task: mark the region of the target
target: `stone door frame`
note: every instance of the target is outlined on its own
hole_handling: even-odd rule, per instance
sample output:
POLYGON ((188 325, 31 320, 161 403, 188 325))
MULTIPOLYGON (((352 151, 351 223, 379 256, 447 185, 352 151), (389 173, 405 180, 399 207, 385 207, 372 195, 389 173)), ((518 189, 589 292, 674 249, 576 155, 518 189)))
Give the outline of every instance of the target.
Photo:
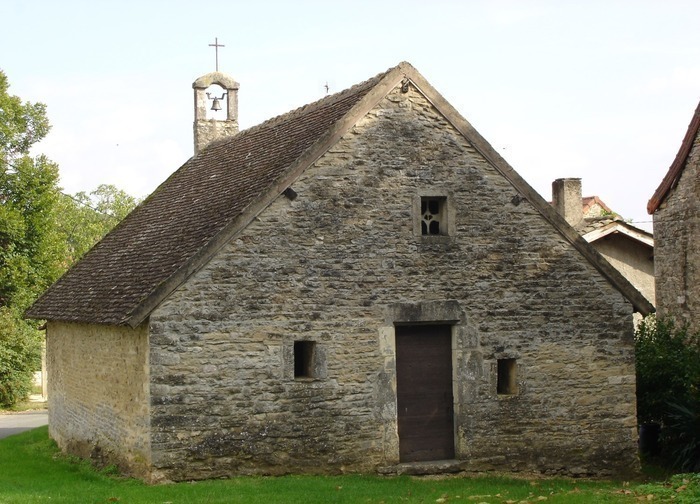
POLYGON ((410 303, 398 303, 387 306, 384 318, 384 324, 379 329, 379 346, 383 360, 378 389, 379 413, 383 438, 384 460, 387 465, 400 464, 399 438, 398 433, 396 362, 396 335, 395 326, 400 325, 451 325, 451 344, 453 387, 453 418, 455 446, 455 458, 459 459, 466 449, 466 442, 460 433, 459 422, 461 404, 468 395, 469 384, 464 380, 459 378, 464 359, 465 346, 472 347, 478 345, 475 329, 468 323, 466 315, 460 303, 454 299, 443 301, 429 301, 410 303))

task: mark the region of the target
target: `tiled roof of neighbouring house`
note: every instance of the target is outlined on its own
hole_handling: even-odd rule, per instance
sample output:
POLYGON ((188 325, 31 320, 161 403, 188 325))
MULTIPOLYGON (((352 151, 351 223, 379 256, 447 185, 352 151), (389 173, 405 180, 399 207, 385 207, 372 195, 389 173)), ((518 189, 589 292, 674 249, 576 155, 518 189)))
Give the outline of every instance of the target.
POLYGON ((677 183, 683 171, 687 159, 691 151, 700 130, 700 102, 697 106, 679 150, 673 162, 661 183, 648 203, 647 210, 649 214, 653 214, 663 202, 671 190, 677 183))

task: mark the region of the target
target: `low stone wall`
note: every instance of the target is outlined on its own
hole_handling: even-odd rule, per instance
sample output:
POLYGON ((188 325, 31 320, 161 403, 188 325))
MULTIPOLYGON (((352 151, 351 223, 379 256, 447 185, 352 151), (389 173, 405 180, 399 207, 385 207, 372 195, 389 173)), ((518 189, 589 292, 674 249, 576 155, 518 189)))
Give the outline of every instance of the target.
POLYGON ((46 331, 47 346, 49 433, 63 450, 79 456, 92 459, 99 464, 115 464, 128 473, 147 477, 150 463, 148 353, 148 332, 146 324, 136 329, 96 325, 49 322, 46 331))

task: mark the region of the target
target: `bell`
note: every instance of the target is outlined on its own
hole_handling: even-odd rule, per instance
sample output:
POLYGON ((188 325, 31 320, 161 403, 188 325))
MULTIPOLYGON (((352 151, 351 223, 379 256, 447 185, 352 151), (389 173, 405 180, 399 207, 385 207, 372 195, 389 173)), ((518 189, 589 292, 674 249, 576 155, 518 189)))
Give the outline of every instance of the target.
POLYGON ((211 110, 217 112, 221 110, 220 99, 215 97, 213 100, 212 107, 211 105, 211 110))

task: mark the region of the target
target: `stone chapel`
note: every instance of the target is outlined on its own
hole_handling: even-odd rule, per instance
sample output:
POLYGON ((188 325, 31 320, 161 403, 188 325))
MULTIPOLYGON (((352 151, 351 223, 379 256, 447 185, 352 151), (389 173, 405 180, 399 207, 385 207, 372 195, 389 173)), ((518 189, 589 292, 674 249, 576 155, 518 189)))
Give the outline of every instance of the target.
POLYGON ((409 63, 402 63, 355 86, 238 133, 236 81, 220 73, 209 74, 194 82, 196 153, 32 305, 27 316, 46 320, 49 385, 49 434, 66 452, 115 463, 128 473, 153 481, 213 478, 241 474, 480 471, 534 471, 550 474, 625 476, 638 470, 632 313, 653 311, 648 301, 565 221, 409 63), (208 85, 224 88, 226 120, 205 119, 208 85))

